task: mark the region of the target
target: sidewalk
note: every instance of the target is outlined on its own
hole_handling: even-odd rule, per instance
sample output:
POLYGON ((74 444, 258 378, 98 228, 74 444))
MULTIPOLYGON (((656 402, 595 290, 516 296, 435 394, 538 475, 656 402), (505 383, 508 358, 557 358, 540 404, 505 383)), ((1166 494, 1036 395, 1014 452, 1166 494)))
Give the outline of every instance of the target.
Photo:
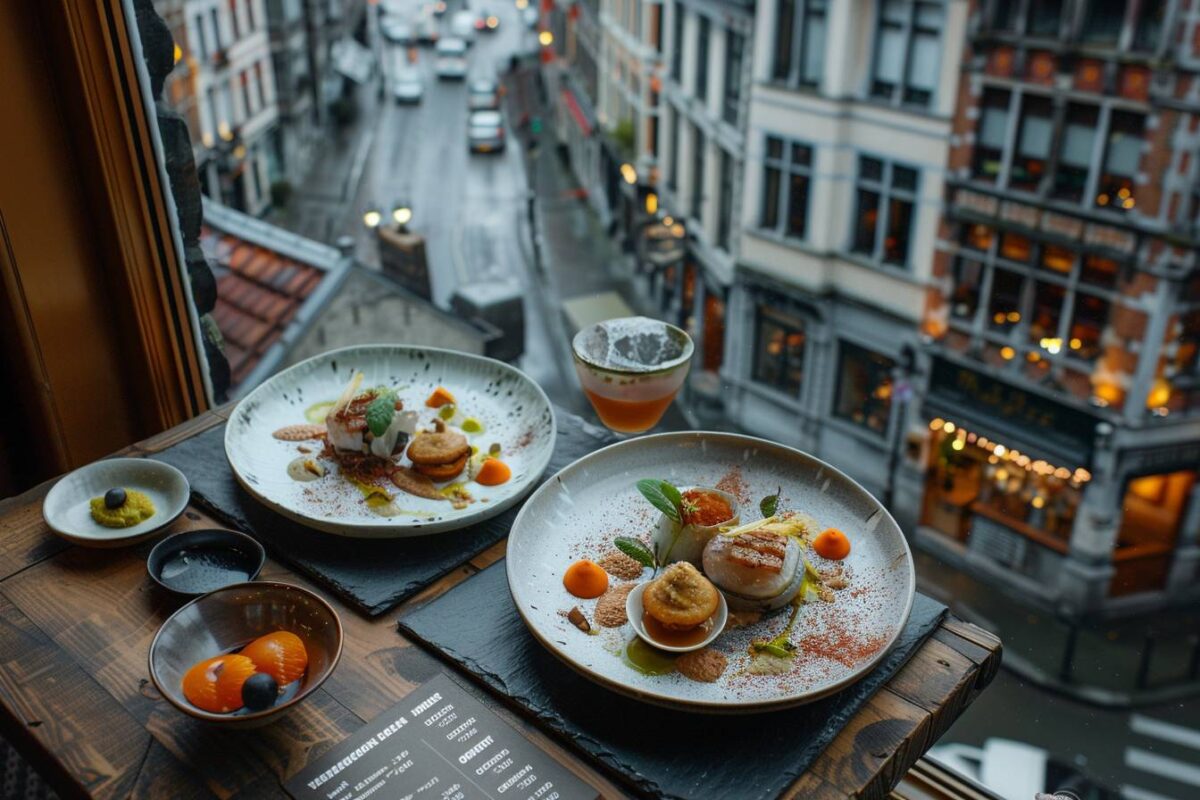
POLYGON ((267 220, 293 232, 301 233, 324 243, 333 244, 340 234, 347 212, 347 204, 352 200, 362 175, 377 127, 378 116, 381 106, 375 80, 355 88, 359 113, 352 122, 341 128, 330 122, 332 133, 327 141, 320 149, 307 175, 294 186, 287 207, 272 209, 267 220))

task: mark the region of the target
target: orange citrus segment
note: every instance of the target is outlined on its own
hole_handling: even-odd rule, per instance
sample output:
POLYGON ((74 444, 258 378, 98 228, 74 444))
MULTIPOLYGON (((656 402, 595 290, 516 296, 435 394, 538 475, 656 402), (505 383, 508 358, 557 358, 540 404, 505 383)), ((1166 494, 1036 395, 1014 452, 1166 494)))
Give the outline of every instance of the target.
POLYGON ((261 637, 252 642, 241 651, 241 655, 250 659, 259 671, 270 674, 281 688, 299 678, 304 674, 308 661, 308 655, 303 641, 293 633, 286 631, 277 631, 261 637))
POLYGON ((242 686, 246 679, 256 671, 254 663, 242 654, 226 654, 201 661, 188 670, 182 681, 182 689, 186 699, 200 709, 215 713, 227 713, 242 708, 242 686))
POLYGON ((430 395, 425 402, 426 407, 437 408, 448 404, 452 404, 456 402, 454 396, 447 390, 439 385, 430 395))

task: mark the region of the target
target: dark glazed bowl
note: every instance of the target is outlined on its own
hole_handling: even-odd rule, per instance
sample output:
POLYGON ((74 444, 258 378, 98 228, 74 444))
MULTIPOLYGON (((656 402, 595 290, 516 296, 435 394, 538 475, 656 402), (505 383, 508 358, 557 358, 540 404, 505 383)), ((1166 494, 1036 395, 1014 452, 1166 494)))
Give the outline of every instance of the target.
POLYGON ((149 675, 160 694, 176 708, 193 718, 230 727, 256 727, 278 719, 315 690, 332 672, 340 658, 343 641, 342 625, 334 609, 324 600, 308 590, 289 584, 274 582, 252 582, 231 585, 202 596, 184 605, 163 623, 152 642, 149 653, 149 675), (288 630, 304 640, 308 655, 308 667, 297 692, 287 700, 262 711, 252 712, 242 711, 225 714, 204 711, 190 704, 183 695, 181 683, 185 672, 199 661, 241 648, 258 637, 279 630, 288 630))
POLYGON ((186 531, 168 536, 155 545, 147 559, 147 572, 160 586, 174 593, 195 597, 235 583, 253 581, 261 571, 266 559, 264 547, 251 537, 236 531, 215 528, 186 531), (178 556, 189 556, 193 560, 192 569, 175 573, 179 566, 175 561, 178 556))

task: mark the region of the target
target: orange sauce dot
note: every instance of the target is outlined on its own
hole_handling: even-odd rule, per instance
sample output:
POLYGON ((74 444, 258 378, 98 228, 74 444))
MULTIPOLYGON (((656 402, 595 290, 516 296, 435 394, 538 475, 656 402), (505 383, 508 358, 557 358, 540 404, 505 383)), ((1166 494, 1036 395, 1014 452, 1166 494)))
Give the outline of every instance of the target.
POLYGON ((564 586, 572 595, 585 599, 592 599, 604 594, 608 587, 608 575, 599 565, 592 561, 584 559, 570 565, 564 574, 563 581, 564 586))
POLYGON ((482 485, 492 486, 502 484, 508 481, 512 474, 511 469, 506 463, 490 456, 483 461, 475 477, 476 482, 482 485))
POLYGON ((851 547, 849 540, 842 531, 830 527, 817 536, 813 543, 813 549, 821 557, 832 560, 840 560, 849 555, 851 547))

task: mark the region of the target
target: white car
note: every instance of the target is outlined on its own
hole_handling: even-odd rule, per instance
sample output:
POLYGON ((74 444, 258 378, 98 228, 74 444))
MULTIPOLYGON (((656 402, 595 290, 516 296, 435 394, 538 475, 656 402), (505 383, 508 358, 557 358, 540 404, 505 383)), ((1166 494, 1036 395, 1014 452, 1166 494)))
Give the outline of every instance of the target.
POLYGON ((471 112, 468 124, 468 140, 470 152, 500 152, 504 150, 505 144, 505 132, 503 118, 499 111, 491 110, 471 112))
POLYGON ((471 81, 468 87, 468 107, 469 111, 488 110, 497 110, 501 107, 497 84, 494 80, 486 79, 477 79, 471 81))
POLYGON ((476 22, 477 16, 473 12, 467 11, 458 11, 453 14, 450 23, 450 35, 464 41, 468 46, 473 44, 476 36, 476 22))
POLYGON ((466 43, 462 40, 457 38, 444 38, 439 41, 436 48, 435 65, 435 72, 440 79, 453 80, 465 80, 468 71, 466 43))
POLYGON ((384 38, 388 41, 395 44, 407 45, 413 43, 413 31, 410 25, 399 19, 392 17, 384 17, 381 21, 380 26, 381 32, 384 38))
POLYGON ((392 88, 394 98, 398 103, 407 104, 415 104, 421 102, 423 95, 423 85, 418 74, 414 72, 408 72, 396 76, 392 88))

